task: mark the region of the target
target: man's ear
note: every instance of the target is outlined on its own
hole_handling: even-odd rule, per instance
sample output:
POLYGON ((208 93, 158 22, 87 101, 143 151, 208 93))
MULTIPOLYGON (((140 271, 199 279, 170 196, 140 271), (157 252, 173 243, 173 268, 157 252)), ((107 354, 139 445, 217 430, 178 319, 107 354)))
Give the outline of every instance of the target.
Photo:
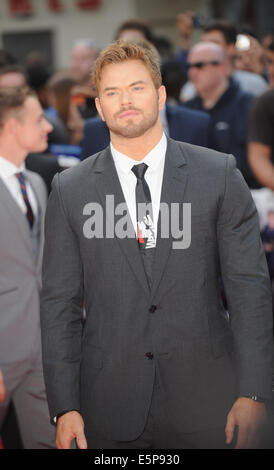
POLYGON ((18 132, 18 128, 20 124, 20 121, 17 121, 19 120, 13 117, 9 117, 11 118, 8 118, 3 127, 4 128, 8 131, 9 134, 14 134, 14 135, 18 132))
POLYGON ((103 121, 105 122, 105 121, 101 105, 100 100, 97 96, 95 99, 96 110, 97 108, 98 113, 103 121))
POLYGON ((163 109, 166 102, 166 89, 164 85, 163 85, 159 87, 158 92, 158 96, 159 110, 161 110, 163 109))

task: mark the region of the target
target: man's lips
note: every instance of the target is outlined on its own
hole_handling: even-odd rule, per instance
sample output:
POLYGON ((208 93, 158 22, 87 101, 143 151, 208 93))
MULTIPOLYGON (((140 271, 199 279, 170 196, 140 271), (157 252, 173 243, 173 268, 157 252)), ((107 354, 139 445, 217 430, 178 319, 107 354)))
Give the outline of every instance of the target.
POLYGON ((141 113, 137 110, 127 110, 125 111, 124 111, 118 114, 118 118, 120 119, 129 118, 137 115, 141 113))

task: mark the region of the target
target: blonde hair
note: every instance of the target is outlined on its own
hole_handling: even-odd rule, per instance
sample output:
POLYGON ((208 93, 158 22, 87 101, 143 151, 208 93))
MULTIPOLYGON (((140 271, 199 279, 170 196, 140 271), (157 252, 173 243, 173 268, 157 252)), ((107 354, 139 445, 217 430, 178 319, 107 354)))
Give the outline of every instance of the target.
POLYGON ((98 94, 103 66, 111 64, 116 64, 131 60, 138 60, 142 61, 149 71, 151 75, 155 88, 158 89, 162 84, 162 80, 160 66, 160 57, 154 46, 146 40, 138 41, 131 41, 117 40, 101 51, 94 65, 92 76, 93 83, 96 89, 96 93, 98 94))

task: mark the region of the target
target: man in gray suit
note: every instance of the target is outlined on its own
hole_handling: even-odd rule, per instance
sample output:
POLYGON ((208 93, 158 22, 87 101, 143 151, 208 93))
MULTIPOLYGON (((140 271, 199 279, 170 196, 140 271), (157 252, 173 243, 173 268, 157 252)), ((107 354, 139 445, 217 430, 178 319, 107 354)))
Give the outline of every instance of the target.
POLYGON ((39 101, 33 92, 24 88, 1 88, 0 93, 0 196, 1 200, 0 211, 1 228, 0 235, 0 401, 0 431, 11 399, 14 404, 24 448, 54 448, 55 434, 48 422, 48 410, 41 361, 40 305, 39 294, 41 286, 41 271, 43 244, 44 216, 47 198, 46 186, 38 175, 25 169, 24 161, 28 153, 43 151, 47 146, 47 136, 53 127, 45 120, 39 101))
POLYGON ((51 419, 57 423, 57 448, 69 448, 74 437, 79 448, 116 449, 142 448, 224 448, 235 445, 239 448, 254 447, 266 412, 266 401, 271 399, 271 377, 273 340, 270 283, 260 237, 256 211, 249 190, 236 166, 234 157, 167 138, 162 131, 160 112, 165 102, 165 89, 161 83, 159 64, 152 52, 134 44, 117 42, 103 50, 96 61, 94 79, 98 94, 96 104, 99 113, 110 129, 111 146, 54 177, 46 218, 41 318, 44 369, 51 419), (229 313, 224 310, 219 287, 220 275, 224 283, 229 313), (87 315, 83 323, 83 303, 87 315))

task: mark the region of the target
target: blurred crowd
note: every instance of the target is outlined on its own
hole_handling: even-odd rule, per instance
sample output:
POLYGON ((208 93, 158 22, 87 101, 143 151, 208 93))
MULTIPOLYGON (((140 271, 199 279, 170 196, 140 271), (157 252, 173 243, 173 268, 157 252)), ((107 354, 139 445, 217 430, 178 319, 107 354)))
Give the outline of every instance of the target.
MULTIPOLYGON (((168 38, 155 35, 150 26, 140 19, 130 19, 119 26, 115 39, 146 41, 157 49, 161 60, 163 82, 167 90, 167 105, 162 117, 165 131, 173 138, 187 141, 193 144, 206 146, 222 152, 231 153, 236 157, 238 166, 251 190, 260 214, 261 226, 267 240, 265 244, 272 280, 274 276, 273 246, 274 240, 273 228, 274 154, 273 130, 274 112, 274 32, 259 38, 249 26, 238 28, 223 20, 203 21, 191 11, 177 15, 176 26, 180 40, 180 47, 177 51, 168 38), (193 35, 198 27, 200 34, 199 42, 193 44, 193 35), (194 112, 186 115, 186 108, 194 112)), ((43 57, 39 52, 32 52, 25 58, 24 66, 18 65, 8 52, 0 50, 0 87, 29 85, 36 92, 46 117, 53 127, 47 151, 43 154, 27 155, 26 167, 41 174, 50 192, 51 181, 55 173, 103 149, 110 142, 108 129, 98 116, 94 101, 95 93, 91 79, 91 72, 99 50, 94 39, 78 39, 70 52, 70 62, 67 69, 50 72, 43 57)))
MULTIPOLYGON (((167 104, 161 115, 165 133, 175 139, 233 154, 251 192, 258 210, 262 237, 274 292, 274 74, 274 30, 259 38, 250 27, 236 28, 233 24, 220 19, 203 22, 192 10, 178 15, 175 25, 180 39, 180 46, 177 50, 168 38, 155 35, 150 26, 140 19, 131 19, 120 25, 114 39, 119 39, 142 42, 157 49, 160 56, 163 82, 167 91, 167 104), (192 36, 199 30, 200 38, 195 44, 192 36)), ((104 122, 98 117, 95 105, 95 92, 91 79, 91 72, 99 50, 94 39, 86 38, 77 41, 71 49, 69 68, 52 72, 47 68, 45 59, 39 52, 30 54, 25 58, 24 66, 18 64, 8 51, 0 50, 0 87, 28 86, 35 91, 46 116, 53 128, 48 140, 48 147, 43 153, 29 154, 26 160, 26 167, 42 176, 49 194, 53 176, 65 168, 78 164, 82 160, 106 147, 109 142, 109 132, 104 122)))

